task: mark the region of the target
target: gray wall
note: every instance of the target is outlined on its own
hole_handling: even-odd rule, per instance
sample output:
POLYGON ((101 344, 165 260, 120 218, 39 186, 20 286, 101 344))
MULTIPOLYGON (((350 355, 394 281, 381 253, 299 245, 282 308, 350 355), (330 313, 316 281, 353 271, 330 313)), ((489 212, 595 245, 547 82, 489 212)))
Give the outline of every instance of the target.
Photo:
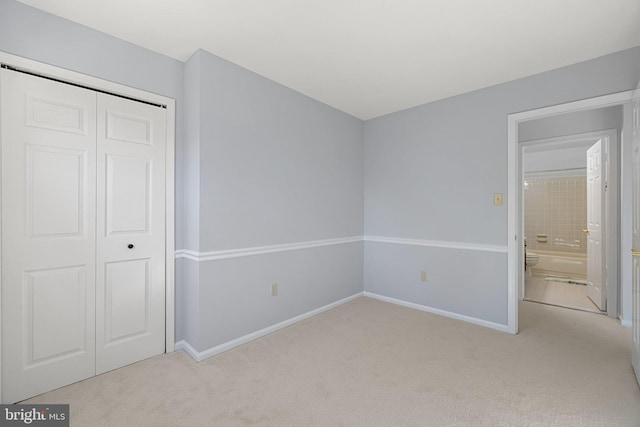
MULTIPOLYGON (((181 163, 183 167, 181 192, 182 196, 183 223, 181 227, 183 248, 191 249, 197 252, 199 248, 200 200, 200 126, 201 122, 200 111, 200 66, 199 57, 195 57, 184 65, 184 133, 181 163)), ((184 340, 193 346, 197 346, 199 335, 199 266, 197 262, 191 259, 177 258, 176 266, 176 341, 184 340)))
MULTIPOLYGON (((428 104, 368 121, 365 125, 365 234, 401 238, 450 241, 486 245, 507 246, 507 206, 495 207, 492 202, 493 193, 507 193, 507 114, 633 89, 640 78, 640 47, 428 104)), ((460 314, 476 316, 480 319, 505 324, 507 314, 507 263, 505 254, 471 250, 463 257, 454 250, 433 248, 428 254, 419 246, 406 247, 403 257, 413 259, 411 263, 397 263, 397 248, 387 243, 365 242, 365 290, 460 314), (427 265, 432 281, 415 283, 427 265), (469 307, 478 305, 486 308, 470 312, 469 307), (491 269, 481 269, 478 265, 488 265, 491 269)))
POLYGON ((520 142, 548 138, 612 129, 622 130, 622 106, 608 107, 558 115, 519 123, 518 130, 518 138, 520 142))
MULTIPOLYGON (((623 106, 608 107, 558 115, 519 123, 518 130, 518 137, 520 142, 559 137, 605 130, 616 130, 618 144, 620 144, 623 124, 623 106)), ((527 149, 524 159, 524 171, 529 172, 573 168, 586 168, 586 151, 592 144, 588 142, 581 144, 574 143, 569 145, 555 146, 546 148, 531 147, 527 149)), ((615 164, 619 164, 618 158, 615 164)))
POLYGON ((191 59, 201 62, 201 144, 200 148, 201 192, 201 218, 200 251, 240 248, 359 235, 363 233, 363 164, 362 121, 332 108, 204 51, 200 51, 191 59))
POLYGON ((362 292, 362 275, 363 253, 362 242, 276 253, 200 263, 199 311, 200 332, 195 349, 202 351, 332 303, 336 301, 362 292), (278 296, 270 297, 270 287, 272 283, 278 283, 278 296))
MULTIPOLYGON (((198 229, 190 249, 205 252, 247 248, 363 235, 363 122, 200 49, 186 64, 188 107, 195 106, 189 115, 195 117, 187 146, 199 145, 187 151, 188 163, 200 161, 187 175, 199 173, 186 205, 186 210, 199 209, 199 219, 194 216, 198 229)), ((185 287, 182 304, 186 312, 198 312, 195 329, 191 326, 183 337, 197 350, 202 351, 358 293, 362 291, 362 242, 202 262, 183 260, 186 275, 199 278, 195 289, 185 287), (278 297, 270 297, 271 283, 278 283, 278 297)), ((193 318, 184 317, 185 324, 192 324, 193 318)))
POLYGON ((530 152, 526 149, 523 161, 523 170, 526 175, 535 172, 552 172, 573 170, 574 176, 582 175, 586 176, 586 154, 587 150, 594 142, 588 141, 581 146, 564 149, 552 149, 541 151, 530 152))

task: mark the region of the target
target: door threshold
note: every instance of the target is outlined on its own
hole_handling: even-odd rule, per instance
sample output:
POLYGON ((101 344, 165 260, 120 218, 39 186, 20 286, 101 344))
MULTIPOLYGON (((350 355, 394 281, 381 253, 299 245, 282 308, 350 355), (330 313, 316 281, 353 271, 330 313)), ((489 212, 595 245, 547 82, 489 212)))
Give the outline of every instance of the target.
POLYGON ((539 301, 532 299, 528 298, 524 298, 523 301, 536 303, 539 304, 569 309, 573 310, 578 311, 586 312, 595 314, 606 315, 606 312, 599 310, 594 310, 581 307, 569 306, 539 301))

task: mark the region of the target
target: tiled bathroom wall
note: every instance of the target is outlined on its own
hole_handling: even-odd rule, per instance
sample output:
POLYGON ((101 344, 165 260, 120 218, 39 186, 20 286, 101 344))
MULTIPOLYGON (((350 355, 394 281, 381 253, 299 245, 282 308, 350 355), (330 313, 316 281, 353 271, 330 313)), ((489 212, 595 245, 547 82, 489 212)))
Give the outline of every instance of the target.
POLYGON ((584 176, 558 177, 547 177, 541 176, 525 177, 524 200, 524 228, 528 250, 545 250, 575 253, 586 253, 586 236, 582 230, 587 226, 586 211, 586 175, 584 176))

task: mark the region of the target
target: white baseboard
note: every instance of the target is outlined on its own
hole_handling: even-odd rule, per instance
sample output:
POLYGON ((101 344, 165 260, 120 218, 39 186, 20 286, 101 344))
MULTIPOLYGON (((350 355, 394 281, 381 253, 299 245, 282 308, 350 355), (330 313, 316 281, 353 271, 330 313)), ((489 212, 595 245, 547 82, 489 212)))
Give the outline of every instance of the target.
POLYGON ((418 310, 459 320, 485 327, 497 330, 503 332, 510 333, 508 325, 496 323, 447 311, 413 303, 368 292, 364 292, 364 296, 395 304, 418 310))
POLYGON ((621 318, 620 321, 622 326, 630 328, 632 327, 632 323, 631 320, 626 320, 621 318))
POLYGON ((187 342, 183 340, 176 342, 175 349, 180 350, 185 352, 198 362, 213 356, 247 343, 256 339, 272 333, 296 323, 334 308, 351 301, 364 295, 363 291, 356 294, 311 311, 273 325, 227 342, 200 352, 195 349, 187 342))
POLYGON ((198 355, 198 351, 193 348, 189 343, 183 340, 182 340, 175 342, 175 348, 174 346, 175 351, 183 351, 188 354, 194 359, 197 360, 198 355))

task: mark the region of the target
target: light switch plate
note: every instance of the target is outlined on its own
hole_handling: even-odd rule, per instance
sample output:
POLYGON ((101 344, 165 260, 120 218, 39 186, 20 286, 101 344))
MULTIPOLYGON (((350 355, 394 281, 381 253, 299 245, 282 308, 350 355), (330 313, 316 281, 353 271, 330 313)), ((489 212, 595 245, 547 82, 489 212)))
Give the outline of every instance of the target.
POLYGON ((503 204, 503 194, 501 193, 494 193, 494 206, 502 206, 503 204))

